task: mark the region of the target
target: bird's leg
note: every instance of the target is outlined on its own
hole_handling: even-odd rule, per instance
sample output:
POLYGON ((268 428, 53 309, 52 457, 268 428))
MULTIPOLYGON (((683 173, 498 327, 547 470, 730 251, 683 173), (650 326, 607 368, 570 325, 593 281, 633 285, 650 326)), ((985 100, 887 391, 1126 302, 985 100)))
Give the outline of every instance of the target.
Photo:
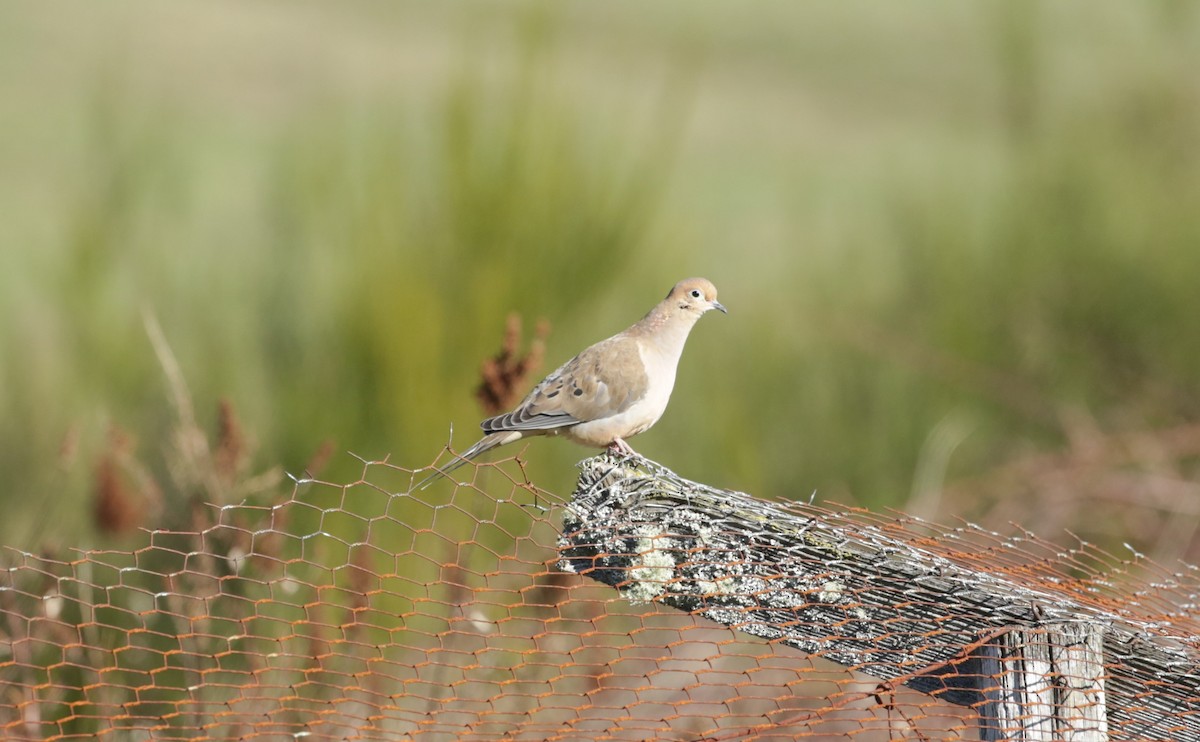
POLYGON ((614 439, 612 443, 608 447, 609 450, 627 456, 636 455, 634 450, 620 437, 614 439))

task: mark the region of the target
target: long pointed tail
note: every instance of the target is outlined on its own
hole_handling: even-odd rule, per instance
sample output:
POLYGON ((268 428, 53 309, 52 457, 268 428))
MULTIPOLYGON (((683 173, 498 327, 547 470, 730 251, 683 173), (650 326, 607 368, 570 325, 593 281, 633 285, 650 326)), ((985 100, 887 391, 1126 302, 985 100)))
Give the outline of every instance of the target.
POLYGON ((414 486, 412 491, 425 489, 435 481, 464 465, 478 456, 492 449, 515 441, 523 437, 520 431, 505 431, 486 435, 465 451, 461 453, 451 452, 455 459, 440 467, 433 473, 414 486))

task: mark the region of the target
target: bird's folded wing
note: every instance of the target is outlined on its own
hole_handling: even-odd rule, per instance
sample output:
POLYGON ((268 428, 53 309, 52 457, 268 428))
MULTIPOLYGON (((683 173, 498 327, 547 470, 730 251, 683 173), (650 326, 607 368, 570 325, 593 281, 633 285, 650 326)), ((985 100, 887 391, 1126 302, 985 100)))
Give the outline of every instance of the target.
POLYGON ((645 396, 648 386, 647 374, 635 338, 616 336, 588 348, 542 381, 514 411, 483 421, 480 426, 489 433, 507 430, 551 430, 618 415, 645 396))

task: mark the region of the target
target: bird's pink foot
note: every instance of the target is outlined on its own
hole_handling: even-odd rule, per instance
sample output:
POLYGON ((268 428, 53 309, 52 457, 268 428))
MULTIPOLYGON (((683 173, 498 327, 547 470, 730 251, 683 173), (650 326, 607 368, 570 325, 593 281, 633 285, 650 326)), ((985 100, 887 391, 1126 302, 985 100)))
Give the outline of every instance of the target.
POLYGON ((635 451, 621 438, 616 438, 608 447, 609 450, 626 456, 635 455, 635 451))

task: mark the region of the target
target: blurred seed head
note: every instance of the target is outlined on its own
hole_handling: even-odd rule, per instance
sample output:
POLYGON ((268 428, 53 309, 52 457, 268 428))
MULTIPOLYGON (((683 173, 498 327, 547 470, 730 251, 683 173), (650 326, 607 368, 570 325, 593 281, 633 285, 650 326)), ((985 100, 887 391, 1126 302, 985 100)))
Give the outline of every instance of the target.
POLYGON ((549 322, 543 318, 537 322, 534 338, 527 353, 520 355, 522 328, 520 315, 514 312, 508 315, 505 335, 501 350, 493 357, 484 361, 481 368, 481 381, 475 393, 485 415, 490 416, 500 414, 514 407, 521 397, 528 376, 540 368, 544 355, 544 341, 550 330, 549 322))

